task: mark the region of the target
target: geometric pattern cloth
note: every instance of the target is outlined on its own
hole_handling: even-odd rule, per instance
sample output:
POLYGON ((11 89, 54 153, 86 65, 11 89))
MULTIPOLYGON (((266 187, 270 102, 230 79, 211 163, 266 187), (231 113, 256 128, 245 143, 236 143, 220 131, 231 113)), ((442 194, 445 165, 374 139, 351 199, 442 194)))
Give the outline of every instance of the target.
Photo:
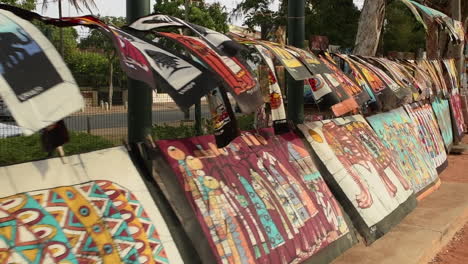
POLYGON ((50 189, 19 194, 0 199, 0 264, 7 263, 29 263, 33 264, 52 263, 68 264, 73 263, 107 263, 111 264, 118 263, 164 264, 169 263, 162 244, 154 226, 140 203, 131 192, 109 181, 91 181, 80 185, 60 187, 50 189))

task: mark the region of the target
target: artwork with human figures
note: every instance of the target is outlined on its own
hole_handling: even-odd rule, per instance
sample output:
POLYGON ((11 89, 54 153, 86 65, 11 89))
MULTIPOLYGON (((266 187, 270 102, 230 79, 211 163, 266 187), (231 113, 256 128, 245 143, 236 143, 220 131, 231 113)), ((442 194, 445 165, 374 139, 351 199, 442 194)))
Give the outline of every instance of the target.
POLYGON ((411 184, 404 176, 395 160, 394 153, 388 150, 361 115, 323 121, 309 122, 298 126, 337 184, 340 191, 347 197, 369 228, 374 226, 395 210, 409 198, 413 192, 411 188, 411 184))
POLYGON ((401 106, 400 108, 387 112, 367 117, 368 122, 379 137, 386 148, 394 153, 396 158, 395 160, 401 171, 416 193, 418 193, 437 180, 438 176, 435 165, 426 150, 416 131, 416 125, 401 106))
POLYGON ((129 191, 112 182, 106 181, 93 181, 86 183, 18 194, 0 199, 0 258, 3 263, 28 263, 32 264, 61 263, 169 263, 165 251, 155 228, 138 199, 129 191))
POLYGON ((224 148, 217 149, 212 136, 203 136, 178 140, 160 140, 157 144, 176 176, 200 224, 218 263, 298 263, 312 257, 320 250, 349 233, 349 229, 340 206, 328 188, 309 153, 300 138, 291 132, 276 137, 272 128, 258 130, 259 134, 252 132, 242 132, 240 137, 224 148))
POLYGON ((451 92, 449 101, 451 106, 452 112, 452 118, 453 118, 452 122, 454 122, 454 132, 456 137, 459 138, 463 137, 463 133, 467 130, 462 110, 462 99, 461 97, 458 89, 455 89, 451 92))
POLYGON ((447 164, 447 154, 445 150, 444 143, 439 128, 439 126, 435 118, 432 108, 429 104, 421 105, 416 104, 412 105, 406 105, 404 106, 408 114, 415 124, 415 127, 418 135, 426 151, 431 158, 435 166, 439 171, 443 169, 447 164))

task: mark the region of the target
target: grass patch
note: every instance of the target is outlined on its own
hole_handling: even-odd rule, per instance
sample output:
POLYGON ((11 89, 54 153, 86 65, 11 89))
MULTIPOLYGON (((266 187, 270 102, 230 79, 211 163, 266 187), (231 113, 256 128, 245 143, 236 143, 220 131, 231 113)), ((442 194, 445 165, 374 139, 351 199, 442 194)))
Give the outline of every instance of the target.
MULTIPOLYGON (((151 131, 151 134, 154 140, 174 139, 178 139, 194 137, 197 135, 196 130, 194 124, 186 124, 180 121, 180 124, 164 124, 160 125, 158 124, 154 125, 151 131)), ((253 130, 254 117, 253 113, 249 115, 238 116, 237 119, 239 129, 243 131, 248 130, 253 130)), ((204 135, 213 134, 212 124, 210 119, 202 119, 202 127, 204 135)))
MULTIPOLYGON (((47 158, 47 153, 43 151, 39 134, 35 134, 31 136, 24 136, 0 139, 0 166, 4 166, 47 158)), ((99 136, 90 135, 85 133, 70 132, 70 142, 64 146, 65 155, 72 155, 89 152, 112 147, 116 146, 113 143, 99 136)))

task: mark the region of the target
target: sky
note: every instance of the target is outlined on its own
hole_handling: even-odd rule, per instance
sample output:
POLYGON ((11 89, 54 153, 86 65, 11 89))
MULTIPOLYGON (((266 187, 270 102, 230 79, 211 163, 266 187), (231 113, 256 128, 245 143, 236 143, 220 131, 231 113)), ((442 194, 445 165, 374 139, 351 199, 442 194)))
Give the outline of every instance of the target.
MULTIPOLYGON (((93 9, 93 14, 97 15, 98 14, 102 16, 126 16, 126 0, 95 0, 97 7, 93 9)), ((58 17, 58 7, 57 0, 42 0, 45 1, 50 1, 48 8, 44 11, 39 7, 36 11, 46 16, 53 17, 58 17)), ((69 5, 67 0, 63 0, 63 16, 69 16, 86 15, 90 13, 87 9, 83 12, 78 12, 73 8, 69 5)), ((219 2, 227 7, 228 11, 235 7, 240 0, 206 0, 207 3, 219 2)), ((361 9, 364 0, 353 0, 356 5, 361 9)), ((275 0, 275 2, 272 6, 272 10, 277 10, 279 1, 275 0)), ((236 21, 233 23, 240 25, 242 24, 242 21, 236 21)), ((154 6, 155 0, 151 0, 151 6, 154 6)))
MULTIPOLYGON (((126 0, 95 0, 97 7, 92 9, 92 14, 104 16, 119 16, 123 17, 126 16, 126 0)), ((49 2, 47 10, 43 10, 41 6, 36 9, 36 12, 49 17, 58 17, 58 0, 43 0, 49 2)), ((63 16, 78 16, 91 14, 86 8, 81 12, 77 11, 69 5, 67 0, 62 0, 63 2, 62 8, 63 12, 63 16)), ((204 0, 208 3, 220 2, 221 4, 225 5, 229 12, 242 0, 204 0)), ((75 27, 80 37, 84 37, 89 33, 89 29, 82 27, 75 27)), ((242 17, 234 19, 231 23, 238 26, 242 26, 243 22, 242 17)), ((353 0, 360 10, 365 0, 353 0)), ((272 10, 278 10, 279 0, 274 0, 272 6, 272 10)), ((151 8, 151 12, 156 0, 150 0, 151 8)), ((40 3, 42 0, 37 1, 40 3)))

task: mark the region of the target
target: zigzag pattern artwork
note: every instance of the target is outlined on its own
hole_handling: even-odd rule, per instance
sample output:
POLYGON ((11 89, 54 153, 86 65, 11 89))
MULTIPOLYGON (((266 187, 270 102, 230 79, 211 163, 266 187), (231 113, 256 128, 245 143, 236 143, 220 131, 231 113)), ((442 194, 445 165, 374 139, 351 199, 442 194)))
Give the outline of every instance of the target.
POLYGON ((92 181, 80 185, 60 187, 20 194, 0 199, 0 264, 17 263, 44 264, 48 263, 73 264, 84 263, 88 264, 101 263, 164 264, 169 263, 163 247, 155 228, 139 201, 131 192, 109 181, 92 181))

